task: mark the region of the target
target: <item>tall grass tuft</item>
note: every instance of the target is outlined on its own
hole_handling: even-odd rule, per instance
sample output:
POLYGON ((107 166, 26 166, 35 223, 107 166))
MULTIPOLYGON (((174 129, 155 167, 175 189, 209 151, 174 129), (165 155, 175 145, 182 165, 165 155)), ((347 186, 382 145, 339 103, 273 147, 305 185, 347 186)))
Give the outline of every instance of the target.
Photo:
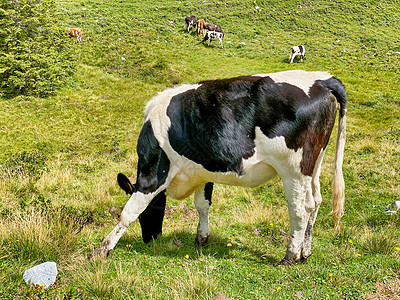
POLYGON ((171 290, 172 296, 175 299, 203 299, 207 297, 211 299, 211 296, 216 294, 216 291, 219 285, 219 280, 216 279, 209 276, 207 269, 206 269, 199 274, 199 271, 195 272, 192 269, 189 264, 181 274, 177 275, 177 277, 171 279, 167 284, 171 290))
POLYGON ((12 217, 0 220, 0 242, 2 254, 11 258, 32 261, 41 261, 52 260, 57 261, 77 251, 79 244, 79 234, 82 224, 76 217, 61 209, 49 210, 46 211, 38 208, 32 208, 24 212, 18 212, 12 217))
POLYGON ((397 237, 393 236, 390 230, 384 229, 376 232, 366 234, 363 238, 360 239, 360 246, 363 252, 370 254, 383 254, 388 255, 393 253, 396 247, 398 242, 397 237))
POLYGON ((86 291, 86 295, 90 298, 101 299, 135 299, 139 298, 148 299, 154 298, 154 294, 156 290, 154 286, 154 276, 147 276, 142 267, 135 262, 108 261, 96 260, 93 261, 87 261, 79 266, 79 272, 75 272, 74 280, 79 288, 86 291))

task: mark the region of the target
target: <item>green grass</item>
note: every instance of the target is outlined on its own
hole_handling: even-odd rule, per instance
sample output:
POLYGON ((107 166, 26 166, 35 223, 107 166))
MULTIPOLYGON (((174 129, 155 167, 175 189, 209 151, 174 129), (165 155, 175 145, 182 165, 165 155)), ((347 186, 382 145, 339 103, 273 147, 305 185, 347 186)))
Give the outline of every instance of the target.
POLYGON ((58 1, 67 22, 64 27, 83 27, 83 44, 70 43, 76 49, 79 66, 76 74, 55 97, 0 99, 0 298, 83 299, 211 299, 218 293, 239 299, 370 299, 392 295, 376 288, 377 282, 396 286, 400 276, 400 215, 385 215, 389 205, 400 198, 400 92, 398 88, 400 77, 400 59, 398 41, 400 11, 396 1, 227 1, 222 2, 184 1, 58 1), (109 257, 103 261, 88 261, 86 257, 118 222, 117 216, 128 198, 117 186, 116 175, 119 171, 135 177, 137 161, 135 149, 146 102, 160 91, 175 84, 196 82, 200 80, 278 71, 298 68, 308 70, 327 70, 342 80, 348 91, 348 137, 345 150, 344 173, 346 184, 346 209, 341 232, 334 234, 330 205, 335 136, 331 138, 324 161, 321 182, 323 202, 315 225, 312 255, 306 264, 287 267, 272 267, 285 253, 289 223, 282 182, 278 179, 254 189, 216 185, 210 217, 211 236, 209 244, 200 249, 194 244, 198 217, 191 197, 183 201, 168 200, 163 236, 150 244, 142 244, 139 224, 132 224, 109 257), (224 48, 199 44, 200 38, 184 31, 184 17, 191 14, 221 25, 225 33, 224 48), (29 288, 22 281, 23 270, 47 260, 57 261, 59 272, 57 286, 47 291, 29 288), (290 46, 299 44, 306 46, 306 60, 302 63, 288 64, 290 46))

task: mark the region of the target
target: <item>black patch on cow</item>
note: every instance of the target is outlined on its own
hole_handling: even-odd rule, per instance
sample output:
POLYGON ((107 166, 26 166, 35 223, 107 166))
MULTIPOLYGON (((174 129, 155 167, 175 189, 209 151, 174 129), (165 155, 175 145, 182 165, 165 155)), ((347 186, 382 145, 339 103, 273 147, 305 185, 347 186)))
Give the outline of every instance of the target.
POLYGON ((302 46, 298 46, 299 48, 300 53, 303 55, 304 53, 304 47, 302 46))
POLYGON ((139 217, 139 221, 141 226, 143 243, 147 243, 150 242, 154 239, 156 239, 158 235, 162 233, 162 227, 164 216, 166 203, 166 199, 165 190, 155 196, 146 209, 139 217))
POLYGON ((168 157, 159 145, 157 140, 154 135, 150 120, 146 121, 143 126, 138 140, 137 151, 139 157, 139 161, 137 173, 137 177, 136 190, 146 194, 156 191, 165 181, 168 175, 170 164, 168 157))
POLYGON ((204 195, 205 199, 209 201, 209 202, 210 207, 212 203, 211 198, 212 200, 213 183, 211 182, 209 182, 205 185, 204 190, 204 195))
POLYGON ((239 77, 231 79, 204 82, 200 87, 172 97, 166 113, 172 122, 168 132, 170 144, 176 152, 201 165, 207 170, 215 172, 226 172, 231 171, 242 175, 242 159, 252 156, 254 152, 254 115, 257 104, 252 101, 253 95, 253 84, 260 78, 254 77, 239 77))
MULTIPOLYGON (((155 192, 161 185, 165 183, 170 167, 170 162, 166 154, 159 145, 157 140, 154 135, 150 121, 146 121, 143 126, 138 140, 137 151, 139 158, 137 176, 137 180, 134 189, 145 194, 155 192)), ((162 232, 162 226, 166 202, 165 191, 163 191, 156 196, 155 196, 143 213, 138 217, 141 225, 143 241, 146 243, 150 241, 162 232)))

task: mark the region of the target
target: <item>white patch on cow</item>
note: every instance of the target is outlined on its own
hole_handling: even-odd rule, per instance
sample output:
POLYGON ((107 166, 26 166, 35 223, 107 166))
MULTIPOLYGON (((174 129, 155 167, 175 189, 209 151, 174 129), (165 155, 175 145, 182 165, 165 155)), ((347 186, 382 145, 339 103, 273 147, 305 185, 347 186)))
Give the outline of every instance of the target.
POLYGON ((270 77, 274 82, 279 83, 287 83, 296 86, 304 91, 308 95, 311 87, 312 87, 316 80, 326 80, 334 76, 326 72, 317 71, 313 72, 310 72, 302 70, 290 70, 276 73, 258 74, 252 76, 266 77, 270 77))
POLYGON ((158 190, 152 193, 145 194, 141 192, 137 192, 133 193, 128 201, 125 206, 121 214, 121 223, 127 227, 141 214, 151 201, 161 190, 160 187, 158 190))

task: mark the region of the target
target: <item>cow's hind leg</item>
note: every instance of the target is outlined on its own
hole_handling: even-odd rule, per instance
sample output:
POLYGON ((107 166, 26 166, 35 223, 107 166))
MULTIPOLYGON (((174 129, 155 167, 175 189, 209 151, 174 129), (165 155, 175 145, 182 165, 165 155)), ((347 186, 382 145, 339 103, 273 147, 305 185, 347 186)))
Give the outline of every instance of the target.
POLYGON ((290 218, 290 234, 286 254, 283 260, 278 264, 293 264, 299 261, 301 258, 306 229, 309 221, 311 211, 314 211, 315 206, 312 193, 312 189, 311 176, 300 175, 295 177, 284 179, 284 184, 285 194, 288 206, 290 218))
POLYGON ((209 230, 208 219, 209 211, 211 204, 211 199, 213 187, 213 183, 207 183, 207 184, 199 188, 195 191, 195 205, 197 210, 199 214, 199 221, 197 229, 196 243, 197 243, 201 246, 207 242, 210 234, 209 230))
POLYGON ((311 210, 305 234, 301 256, 301 260, 304 261, 311 255, 311 251, 312 235, 313 229, 319 208, 322 201, 322 197, 320 191, 320 184, 319 180, 322 160, 325 152, 321 152, 315 167, 314 173, 312 177, 312 199, 309 200, 314 202, 314 207, 312 206, 312 202, 310 202, 309 209, 311 210))

